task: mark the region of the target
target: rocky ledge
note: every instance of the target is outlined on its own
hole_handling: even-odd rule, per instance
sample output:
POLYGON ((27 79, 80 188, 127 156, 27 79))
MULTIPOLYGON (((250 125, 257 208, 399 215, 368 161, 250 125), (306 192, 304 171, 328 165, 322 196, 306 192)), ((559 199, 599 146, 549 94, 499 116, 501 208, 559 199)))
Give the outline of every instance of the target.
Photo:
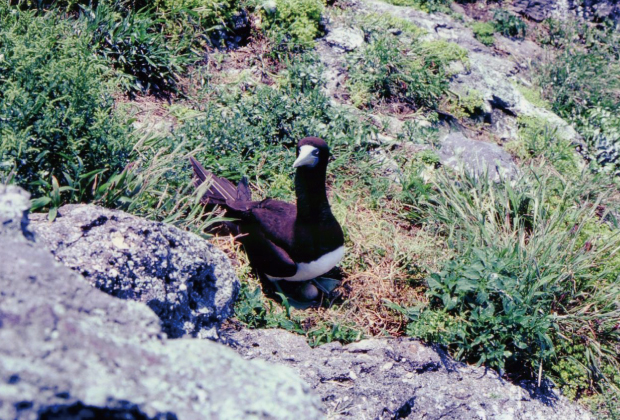
POLYGON ((224 346, 207 340, 187 339, 167 340, 161 329, 159 319, 146 304, 112 297, 94 288, 82 276, 56 262, 48 250, 35 243, 28 228, 27 211, 30 199, 24 191, 15 187, 0 186, 0 339, 0 419, 85 419, 89 418, 146 419, 323 419, 320 399, 311 393, 310 387, 288 368, 275 366, 259 361, 248 362, 224 346))
MULTIPOLYGON (((493 371, 455 362, 440 348, 426 345, 414 339, 371 339, 344 346, 335 342, 311 350, 303 337, 280 330, 249 330, 229 320, 219 337, 226 345, 186 334, 176 340, 167 339, 166 327, 181 319, 182 296, 190 303, 188 291, 214 289, 207 296, 218 296, 218 284, 225 296, 230 296, 230 281, 219 283, 211 276, 221 268, 229 269, 227 259, 205 241, 173 228, 94 206, 69 206, 61 208, 60 217, 51 224, 42 217, 33 214, 34 224, 28 225, 29 196, 17 187, 0 186, 0 319, 0 419, 85 419, 89 418, 138 419, 430 419, 590 419, 589 413, 551 389, 540 389, 526 383, 518 385, 506 382, 493 371), (166 296, 169 311, 158 311, 160 296, 166 296), (57 259, 74 270, 61 265, 42 244, 50 245, 57 259)), ((209 312, 227 314, 217 298, 192 298, 209 312)))
POLYGON ((592 418, 585 410, 549 389, 542 390, 527 382, 519 386, 502 380, 495 371, 455 362, 440 348, 424 345, 415 339, 369 339, 344 346, 335 342, 313 349, 309 347, 304 338, 282 330, 242 330, 230 329, 224 333, 232 346, 247 359, 268 361, 272 363, 291 367, 320 395, 331 419, 378 419, 471 420, 494 419, 500 420, 537 419, 587 420, 592 418))
POLYGON ((239 287, 239 282, 225 254, 200 237, 165 224, 149 221, 120 211, 107 209, 92 205, 66 205, 59 209, 58 216, 53 223, 48 222, 47 214, 34 214, 30 216, 31 227, 37 236, 37 240, 49 248, 57 259, 86 278, 91 285, 115 297, 134 300, 147 304, 161 319, 164 332, 172 339, 186 335, 208 338, 216 338, 219 324, 231 315, 239 287))

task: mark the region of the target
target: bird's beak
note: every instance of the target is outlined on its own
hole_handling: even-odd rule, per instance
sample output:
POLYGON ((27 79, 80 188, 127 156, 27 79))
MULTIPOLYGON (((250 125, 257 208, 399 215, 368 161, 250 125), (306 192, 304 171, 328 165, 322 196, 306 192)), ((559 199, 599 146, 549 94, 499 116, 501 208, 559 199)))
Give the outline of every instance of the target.
POLYGON ((305 145, 300 147, 299 155, 293 164, 293 168, 297 168, 303 166, 315 167, 319 160, 319 156, 314 154, 314 150, 318 150, 314 147, 309 145, 305 145))

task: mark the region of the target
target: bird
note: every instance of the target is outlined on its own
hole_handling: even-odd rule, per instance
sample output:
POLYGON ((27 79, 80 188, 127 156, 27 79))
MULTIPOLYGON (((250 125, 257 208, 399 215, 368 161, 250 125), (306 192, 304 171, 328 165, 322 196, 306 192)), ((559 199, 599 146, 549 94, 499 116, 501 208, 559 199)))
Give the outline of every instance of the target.
MULTIPOLYGON (((194 185, 197 188, 207 181, 206 191, 200 200, 203 204, 221 206, 234 221, 227 224, 232 233, 243 246, 253 268, 272 282, 307 282, 323 275, 336 266, 345 254, 343 230, 331 211, 326 190, 326 172, 330 155, 329 147, 323 139, 316 137, 305 137, 298 142, 293 166, 296 170, 295 177, 295 192, 297 200, 295 204, 269 198, 259 201, 252 201, 247 179, 243 177, 237 186, 227 179, 218 177, 206 169, 194 158, 190 157, 194 175, 194 185)), ((303 290, 306 297, 318 297, 318 291, 310 284, 303 290)))

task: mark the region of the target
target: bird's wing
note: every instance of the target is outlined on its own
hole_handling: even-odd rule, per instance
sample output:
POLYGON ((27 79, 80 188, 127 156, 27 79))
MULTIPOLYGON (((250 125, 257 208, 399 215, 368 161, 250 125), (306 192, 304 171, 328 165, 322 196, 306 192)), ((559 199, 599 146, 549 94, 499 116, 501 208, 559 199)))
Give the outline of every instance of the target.
POLYGON ((243 243, 247 254, 253 267, 260 272, 265 273, 273 277, 290 277, 295 275, 297 271, 297 266, 286 251, 264 236, 257 231, 253 231, 247 236, 242 238, 241 242, 243 243))
POLYGON ((277 200, 268 199, 262 201, 260 205, 252 210, 252 217, 261 228, 265 237, 272 241, 279 246, 286 250, 290 249, 293 245, 294 237, 294 228, 296 217, 296 206, 292 204, 277 200))
POLYGON ((238 200, 245 201, 250 201, 251 199, 251 192, 248 184, 248 180, 247 177, 243 176, 239 183, 237 187, 237 195, 236 199, 238 200))
POLYGON ((238 195, 237 189, 232 182, 224 178, 217 177, 212 173, 204 168, 197 160, 190 156, 190 161, 195 175, 194 182, 194 186, 197 187, 206 182, 210 183, 209 187, 205 194, 201 199, 202 203, 223 204, 229 200, 235 200, 238 195))

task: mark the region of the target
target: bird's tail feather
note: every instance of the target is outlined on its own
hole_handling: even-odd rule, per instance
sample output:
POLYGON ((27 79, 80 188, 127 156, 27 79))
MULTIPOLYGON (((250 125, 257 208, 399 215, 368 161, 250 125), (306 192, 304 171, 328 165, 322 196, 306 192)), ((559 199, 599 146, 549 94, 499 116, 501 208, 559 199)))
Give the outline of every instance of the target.
POLYGON ((226 179, 218 177, 206 169, 194 158, 190 156, 190 162, 192 166, 195 177, 193 183, 196 188, 205 182, 209 182, 210 184, 201 200, 204 204, 226 205, 227 201, 232 202, 240 200, 243 201, 249 201, 251 198, 251 193, 249 189, 248 183, 245 177, 241 180, 238 187, 235 187, 233 183, 226 179))

